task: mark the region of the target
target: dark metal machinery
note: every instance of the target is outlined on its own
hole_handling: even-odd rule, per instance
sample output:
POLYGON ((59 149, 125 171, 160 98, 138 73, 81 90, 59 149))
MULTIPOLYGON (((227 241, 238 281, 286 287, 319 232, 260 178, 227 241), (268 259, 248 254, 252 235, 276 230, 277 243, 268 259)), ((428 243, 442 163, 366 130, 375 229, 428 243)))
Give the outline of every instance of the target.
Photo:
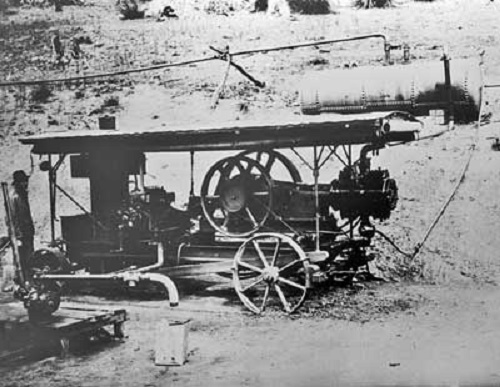
POLYGON ((177 303, 176 289, 169 277, 215 273, 232 275, 236 292, 247 307, 257 314, 276 302, 289 313, 300 307, 313 283, 331 278, 348 280, 371 259, 369 248, 373 234, 372 219, 386 219, 397 203, 397 187, 387 171, 371 170, 369 154, 383 148, 388 142, 413 140, 420 125, 407 113, 385 112, 348 116, 325 116, 301 118, 289 122, 241 123, 201 128, 181 127, 171 130, 148 132, 121 132, 110 130, 45 134, 21 139, 24 143, 33 145, 34 153, 58 156, 57 162, 46 160, 40 166, 49 173, 52 224, 55 223, 56 192, 70 199, 83 213, 61 218, 63 244, 68 260, 86 270, 85 274, 75 274, 70 267, 62 271, 53 266, 34 275, 34 280, 45 284, 75 280, 111 279, 130 282, 161 280, 168 290, 172 302, 177 303), (176 196, 160 187, 148 187, 143 183, 146 167, 144 155, 148 152, 190 151, 192 163, 195 152, 201 150, 240 150, 239 154, 222 159, 211 167, 205 177, 198 195, 194 193, 192 181, 188 209, 181 211, 171 206, 176 196), (58 168, 66 159, 70 160, 72 177, 89 179, 90 208, 86 209, 56 182, 58 168), (312 171, 313 184, 303 183, 301 173, 280 149, 288 149, 312 171), (320 183, 320 173, 325 165, 335 160, 344 166, 339 176, 320 183), (402 119, 418 127, 403 131, 390 131, 391 119, 402 119), (362 146, 358 157, 354 152, 355 146, 362 146), (312 155, 305 156, 304 148, 312 149, 312 155), (286 171, 281 176, 276 173, 277 168, 286 171))

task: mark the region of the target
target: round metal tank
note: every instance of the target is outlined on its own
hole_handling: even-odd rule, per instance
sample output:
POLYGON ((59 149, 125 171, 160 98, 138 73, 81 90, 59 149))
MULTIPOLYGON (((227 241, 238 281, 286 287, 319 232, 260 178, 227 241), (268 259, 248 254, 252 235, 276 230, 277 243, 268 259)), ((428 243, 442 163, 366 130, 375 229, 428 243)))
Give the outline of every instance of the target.
POLYGON ((478 117, 481 95, 481 74, 478 60, 461 60, 440 61, 376 67, 362 67, 325 71, 311 75, 304 80, 301 90, 301 105, 303 114, 318 114, 324 112, 347 113, 358 113, 371 111, 402 110, 418 115, 428 115, 430 110, 449 109, 456 121, 473 121, 478 117), (449 63, 449 84, 446 80, 446 67, 449 63))

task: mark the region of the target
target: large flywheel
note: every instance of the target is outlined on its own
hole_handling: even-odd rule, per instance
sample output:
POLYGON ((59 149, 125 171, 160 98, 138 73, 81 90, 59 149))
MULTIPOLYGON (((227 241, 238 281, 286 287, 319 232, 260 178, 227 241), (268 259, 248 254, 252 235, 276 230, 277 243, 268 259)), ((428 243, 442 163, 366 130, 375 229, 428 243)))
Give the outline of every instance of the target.
POLYGON ((301 183, 302 181, 301 174, 293 162, 280 152, 269 149, 271 150, 247 151, 242 152, 237 156, 241 157, 244 156, 255 160, 263 167, 268 176, 275 180, 283 180, 287 173, 293 183, 301 183))
POLYGON ((273 183, 263 166, 253 159, 243 156, 227 157, 219 161, 212 166, 205 177, 201 189, 201 203, 204 214, 208 222, 218 231, 227 236, 239 237, 252 235, 264 225, 270 214, 272 206, 272 189, 273 183))

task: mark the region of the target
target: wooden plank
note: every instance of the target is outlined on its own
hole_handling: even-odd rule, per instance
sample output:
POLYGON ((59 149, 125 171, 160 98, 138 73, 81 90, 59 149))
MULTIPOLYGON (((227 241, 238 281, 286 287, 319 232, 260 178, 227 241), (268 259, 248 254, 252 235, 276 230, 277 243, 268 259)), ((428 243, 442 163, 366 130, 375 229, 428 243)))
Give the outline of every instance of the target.
MULTIPOLYGON (((59 311, 63 313, 65 318, 70 318, 87 320, 93 318, 98 318, 101 314, 102 316, 103 311, 90 310, 76 309, 70 309, 64 308, 66 309, 59 311)), ((105 313, 110 313, 110 311, 106 311, 105 313)))
POLYGON ((36 323, 34 326, 37 328, 41 328, 55 330, 67 327, 73 325, 73 326, 77 324, 82 322, 82 319, 68 318, 63 318, 63 319, 55 321, 36 323))
POLYGON ((101 312, 93 310, 87 310, 83 309, 60 310, 53 316, 51 320, 38 323, 36 329, 48 330, 61 335, 71 335, 97 329, 109 325, 126 321, 127 318, 125 310, 110 310, 101 312))
POLYGON ((72 310, 94 311, 99 312, 104 312, 122 313, 126 312, 125 309, 113 309, 108 305, 90 304, 79 302, 65 301, 63 305, 65 305, 60 307, 59 311, 72 310))
POLYGON ((24 346, 15 350, 6 350, 4 353, 0 353, 0 362, 3 365, 4 362, 18 358, 24 355, 28 352, 33 350, 37 347, 33 344, 29 344, 29 345, 24 346))

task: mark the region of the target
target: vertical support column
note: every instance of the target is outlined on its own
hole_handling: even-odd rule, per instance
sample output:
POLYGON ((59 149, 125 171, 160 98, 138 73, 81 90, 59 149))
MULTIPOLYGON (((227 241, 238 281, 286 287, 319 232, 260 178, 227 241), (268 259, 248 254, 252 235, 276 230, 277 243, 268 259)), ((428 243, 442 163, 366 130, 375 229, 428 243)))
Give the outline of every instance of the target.
POLYGON ((403 46, 403 59, 404 63, 409 63, 410 59, 410 48, 409 44, 405 43, 403 46))
POLYGON ((145 192, 145 162, 141 162, 139 168, 139 189, 141 192, 145 192))
POLYGON ((385 63, 386 65, 390 65, 391 63, 391 45, 389 42, 385 41, 384 45, 385 59, 385 63))
POLYGON ((165 259, 165 248, 162 240, 161 239, 158 243, 157 248, 157 263, 153 266, 161 267, 164 265, 165 259))
POLYGON ((51 242, 55 242, 55 212, 56 212, 55 208, 56 202, 55 203, 56 189, 56 169, 52 165, 51 157, 49 154, 49 162, 50 168, 48 172, 49 180, 49 193, 50 215, 50 222, 51 242))
POLYGON ((447 103, 447 107, 444 117, 446 126, 453 120, 453 109, 454 111, 452 92, 451 81, 450 64, 450 60, 449 56, 446 51, 443 55, 444 70, 445 80, 445 88, 447 103))
MULTIPOLYGON (((348 147, 348 164, 350 173, 352 173, 352 147, 350 144, 348 147)), ((353 222, 351 217, 349 220, 349 236, 352 240, 353 236, 354 238, 353 222)), ((351 198, 352 196, 352 186, 350 187, 351 193, 351 198)))
POLYGON ((190 154, 190 194, 189 192, 190 197, 193 197, 194 195, 194 151, 191 151, 190 154))
POLYGON ((314 149, 314 160, 313 171, 314 181, 315 203, 315 221, 316 241, 315 245, 317 253, 320 249, 320 220, 319 197, 319 163, 317 151, 317 146, 314 146, 313 151, 314 149))
MULTIPOLYGON (((484 67, 485 67, 484 59, 485 51, 483 50, 480 54, 480 60, 479 64, 480 74, 480 87, 479 106, 479 110, 477 123, 478 129, 480 126, 481 122, 481 118, 483 114, 483 109, 485 102, 484 100, 485 96, 485 71, 484 67)), ((499 139, 497 137, 496 141, 496 145, 500 145, 499 143, 499 139)), ((500 150, 500 146, 499 146, 497 150, 500 150)))
POLYGON ((59 338, 60 348, 60 358, 63 359, 67 358, 70 352, 70 341, 69 337, 66 337, 64 336, 59 338))
POLYGON ((16 237, 15 232, 13 221, 12 206, 11 200, 9 192, 8 184, 2 181, 1 185, 3 193, 5 209, 6 221, 8 229, 8 232, 13 253, 14 263, 15 268, 16 272, 16 276, 21 286, 24 286, 25 283, 24 268, 21 261, 19 253, 19 249, 16 237))
POLYGON ((124 323, 122 322, 118 322, 120 323, 114 323, 113 327, 114 329, 114 337, 120 339, 121 339, 125 338, 124 323))

